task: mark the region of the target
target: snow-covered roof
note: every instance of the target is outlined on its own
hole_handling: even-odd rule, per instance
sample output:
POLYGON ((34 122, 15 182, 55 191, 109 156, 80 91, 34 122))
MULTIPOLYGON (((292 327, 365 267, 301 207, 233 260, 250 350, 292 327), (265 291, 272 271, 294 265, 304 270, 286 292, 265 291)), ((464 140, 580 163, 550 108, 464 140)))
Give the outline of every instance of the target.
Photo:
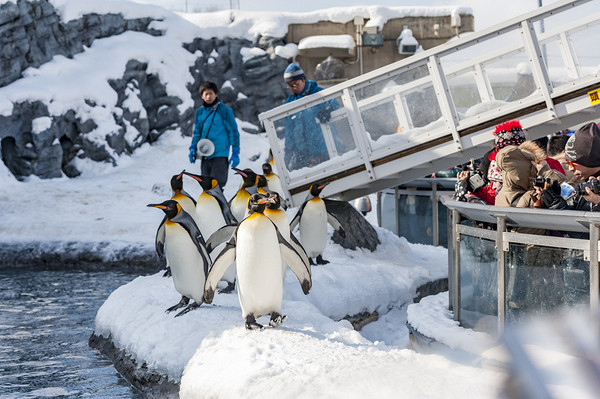
POLYGON ((298 45, 298 50, 303 50, 315 48, 336 48, 351 49, 355 47, 355 43, 353 37, 347 34, 341 35, 323 35, 309 36, 301 39, 298 45))

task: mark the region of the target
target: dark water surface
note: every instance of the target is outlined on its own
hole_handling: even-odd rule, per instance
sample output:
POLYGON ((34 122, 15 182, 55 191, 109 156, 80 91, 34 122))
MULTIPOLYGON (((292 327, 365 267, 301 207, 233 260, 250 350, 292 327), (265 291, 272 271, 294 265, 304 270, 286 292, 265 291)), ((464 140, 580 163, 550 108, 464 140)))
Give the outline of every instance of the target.
POLYGON ((133 388, 117 373, 112 364, 97 351, 88 347, 88 340, 93 331, 95 316, 99 307, 116 288, 134 279, 138 275, 124 272, 104 271, 42 270, 17 268, 13 269, 0 269, 0 398, 133 398, 140 399, 145 397, 133 388))

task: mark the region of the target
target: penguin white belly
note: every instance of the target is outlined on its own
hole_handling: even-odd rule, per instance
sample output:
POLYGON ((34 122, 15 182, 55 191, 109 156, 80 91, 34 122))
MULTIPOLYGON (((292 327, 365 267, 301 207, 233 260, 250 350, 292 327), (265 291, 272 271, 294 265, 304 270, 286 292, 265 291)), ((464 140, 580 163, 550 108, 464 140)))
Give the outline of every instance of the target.
POLYGON ((230 207, 232 213, 235 218, 240 222, 245 218, 245 214, 247 209, 247 205, 249 197, 249 193, 241 193, 243 194, 238 193, 231 202, 230 207))
POLYGON ((269 190, 272 191, 276 192, 282 197, 284 196, 283 191, 283 190, 279 177, 275 175, 270 176, 272 177, 267 177, 268 185, 269 190))
POLYGON ((175 288, 181 295, 191 298, 198 303, 202 303, 203 299, 205 278, 203 266, 203 260, 201 255, 185 229, 177 224, 170 224, 166 226, 165 251, 166 257, 170 266, 175 288))
POLYGON ((312 199, 305 206, 300 221, 300 238, 303 246, 308 256, 312 258, 323 254, 327 241, 327 216, 324 202, 320 199, 312 199))
POLYGON ((213 233, 226 224, 222 211, 216 199, 208 194, 202 193, 198 199, 194 214, 195 214, 195 219, 205 241, 208 240, 213 233))
POLYGON ((257 317, 274 312, 281 313, 283 290, 281 256, 279 245, 274 226, 268 218, 263 215, 254 213, 237 229, 236 260, 238 284, 238 294, 243 317, 251 314, 257 317))

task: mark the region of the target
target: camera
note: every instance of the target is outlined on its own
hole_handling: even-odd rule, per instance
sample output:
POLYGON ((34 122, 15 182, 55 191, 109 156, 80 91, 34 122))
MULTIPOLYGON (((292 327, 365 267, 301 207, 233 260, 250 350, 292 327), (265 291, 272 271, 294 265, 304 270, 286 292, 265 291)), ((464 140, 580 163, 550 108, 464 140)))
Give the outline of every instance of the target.
POLYGON ((581 196, 586 195, 588 195, 586 189, 585 191, 585 187, 589 187, 592 192, 596 194, 600 194, 600 181, 596 179, 594 179, 587 182, 582 183, 578 184, 575 188, 576 193, 581 196))
POLYGON ((472 192, 477 190, 485 185, 485 183, 483 179, 479 173, 474 173, 469 177, 469 181, 470 191, 472 192))
POLYGON ((550 179, 548 178, 540 177, 536 177, 534 180, 534 187, 539 187, 543 189, 545 185, 545 183, 550 183, 550 179))

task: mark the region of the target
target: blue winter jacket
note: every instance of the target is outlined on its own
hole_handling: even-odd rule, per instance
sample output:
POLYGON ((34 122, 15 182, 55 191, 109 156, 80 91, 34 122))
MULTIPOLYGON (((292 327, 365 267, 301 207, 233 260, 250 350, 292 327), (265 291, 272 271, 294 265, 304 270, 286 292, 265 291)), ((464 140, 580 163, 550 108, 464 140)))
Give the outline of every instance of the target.
MULTIPOLYGON (((327 160, 327 150, 320 125, 317 118, 319 113, 328 106, 332 110, 339 109, 339 104, 334 99, 321 104, 296 113, 287 117, 285 125, 285 157, 289 167, 295 168, 294 165, 290 165, 290 160, 295 154, 312 155, 322 155, 327 160)), ((323 90, 315 81, 310 80, 306 80, 305 87, 301 93, 290 95, 286 101, 288 103, 323 90)), ((296 165, 299 167, 304 165, 296 165)))
POLYGON ((214 153, 206 158, 225 157, 229 158, 230 152, 230 147, 239 149, 240 143, 238 128, 232 109, 218 100, 217 103, 211 107, 203 106, 196 110, 194 133, 192 140, 192 146, 195 147, 200 139, 207 138, 212 141, 215 147, 214 153))

